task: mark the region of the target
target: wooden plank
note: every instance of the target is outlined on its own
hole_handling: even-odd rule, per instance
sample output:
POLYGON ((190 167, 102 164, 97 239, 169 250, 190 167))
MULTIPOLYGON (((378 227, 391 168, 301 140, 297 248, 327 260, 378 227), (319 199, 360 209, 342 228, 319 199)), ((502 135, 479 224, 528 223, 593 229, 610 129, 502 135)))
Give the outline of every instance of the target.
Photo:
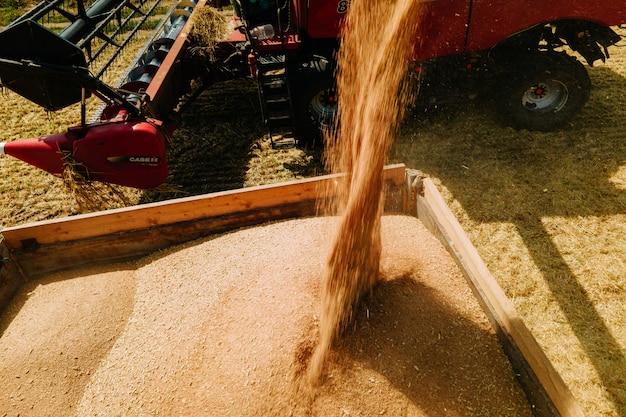
MULTIPOLYGON (((79 216, 40 222, 9 228, 2 231, 6 244, 25 276, 31 279, 57 271, 90 264, 115 262, 134 259, 160 249, 212 234, 271 221, 315 215, 321 190, 336 189, 341 175, 329 175, 321 177, 278 184, 229 191, 79 216)), ((405 174, 405 165, 397 164, 386 168, 385 175, 390 203, 388 208, 402 212, 402 193, 405 174)))
MULTIPOLYGON (((2 234, 8 247, 12 250, 34 248, 39 246, 112 234, 120 234, 135 230, 158 227, 175 223, 184 222, 248 211, 299 204, 304 201, 315 201, 322 190, 330 189, 331 197, 337 181, 344 176, 337 174, 274 184, 233 190, 154 203, 131 207, 81 215, 65 218, 42 221, 3 229, 2 234)), ((402 185, 405 179, 405 167, 402 163, 385 167, 384 178, 393 184, 402 185)))
POLYGON ((484 263, 476 250, 431 180, 426 178, 420 180, 421 190, 416 199, 418 217, 426 227, 442 241, 459 265, 478 300, 495 328, 504 350, 519 377, 519 381, 527 396, 537 416, 557 416, 580 417, 584 415, 580 406, 531 333, 518 315, 512 303, 506 296, 497 282, 484 263))
POLYGON ((314 200, 282 207, 274 207, 262 210, 244 211, 216 217, 209 217, 202 219, 136 230, 116 235, 107 235, 40 246, 33 250, 16 251, 16 255, 25 275, 31 280, 54 272, 96 264, 105 264, 132 260, 178 244, 244 227, 253 226, 269 222, 316 215, 316 206, 314 200))

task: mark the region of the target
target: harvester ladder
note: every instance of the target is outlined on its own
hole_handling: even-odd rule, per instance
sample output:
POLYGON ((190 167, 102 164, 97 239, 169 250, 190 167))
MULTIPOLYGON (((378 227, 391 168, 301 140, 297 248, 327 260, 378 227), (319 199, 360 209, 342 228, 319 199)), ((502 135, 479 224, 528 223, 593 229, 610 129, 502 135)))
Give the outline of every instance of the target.
POLYGON ((273 147, 278 148, 291 147, 295 146, 293 105, 292 105, 288 75, 287 63, 286 55, 281 53, 261 54, 258 60, 258 81, 261 98, 263 117, 269 130, 270 139, 273 147))

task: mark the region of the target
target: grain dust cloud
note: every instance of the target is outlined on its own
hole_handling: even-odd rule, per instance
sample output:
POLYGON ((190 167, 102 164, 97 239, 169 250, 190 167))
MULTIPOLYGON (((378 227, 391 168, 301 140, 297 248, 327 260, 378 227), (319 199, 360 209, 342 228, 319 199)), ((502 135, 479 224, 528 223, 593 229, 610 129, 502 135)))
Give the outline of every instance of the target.
POLYGON ((378 279, 381 250, 380 232, 383 195, 383 168, 409 95, 406 80, 407 71, 421 16, 420 2, 413 0, 384 1, 380 0, 356 0, 351 2, 338 55, 337 92, 339 103, 339 122, 327 139, 327 163, 331 172, 347 172, 347 179, 340 194, 341 219, 328 260, 328 271, 323 291, 318 343, 312 353, 307 376, 308 383, 313 387, 320 383, 329 349, 351 318, 353 309, 362 295, 369 293, 378 279))

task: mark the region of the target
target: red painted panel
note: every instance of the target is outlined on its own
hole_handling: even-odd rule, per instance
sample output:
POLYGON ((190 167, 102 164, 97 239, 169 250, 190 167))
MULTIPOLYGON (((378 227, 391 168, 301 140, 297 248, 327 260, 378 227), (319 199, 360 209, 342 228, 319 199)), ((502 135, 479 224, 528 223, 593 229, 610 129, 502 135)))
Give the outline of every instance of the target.
POLYGON ((89 179, 143 189, 152 188, 164 183, 168 174, 165 151, 167 143, 163 128, 146 121, 106 123, 72 128, 64 133, 14 141, 4 144, 4 153, 8 154, 55 175, 62 175, 65 164, 63 151, 72 155, 76 169, 86 175, 89 179))
MULTIPOLYGON (((422 60, 442 56, 488 49, 514 34, 536 25, 563 19, 583 19, 609 26, 626 23, 626 3, 622 0, 599 1, 595 0, 429 0, 421 0, 425 9, 424 21, 418 34, 418 43, 416 47, 416 60, 422 60)), ((313 38, 334 38, 338 35, 341 21, 350 2, 345 0, 318 0, 308 2, 308 14, 300 20, 302 28, 313 38)), ((300 0, 298 6, 301 11, 307 10, 303 7, 304 0, 300 0)))
MULTIPOLYGON (((424 9, 424 18, 418 36, 418 45, 416 49, 416 59, 421 60, 439 56, 450 55, 460 53, 464 50, 470 4, 470 0, 422 0, 424 9)), ((343 0, 319 0, 309 2, 308 16, 303 28, 307 30, 309 36, 316 39, 337 37, 340 30, 341 21, 348 9, 349 1, 343 0)), ((385 26, 381 23, 381 30, 385 30, 385 26)))
POLYGON ((144 189, 156 187, 165 181, 168 173, 165 156, 166 148, 166 141, 162 129, 152 123, 141 121, 110 123, 88 127, 84 132, 84 136, 75 140, 73 144, 73 154, 74 160, 85 168, 90 179, 144 189))
POLYGON ((49 135, 34 138, 22 139, 4 144, 4 153, 5 153, 54 175, 62 175, 64 168, 64 164, 62 156, 62 151, 71 152, 72 141, 65 132, 57 134, 49 135))
POLYGON ((464 51, 470 5, 470 0, 422 0, 424 9, 424 15, 418 33, 418 42, 416 46, 416 60, 423 60, 435 57, 457 54, 464 51))
POLYGON ((309 3, 308 14, 306 24, 306 28, 309 36, 315 39, 331 38, 336 38, 340 30, 340 23, 348 9, 349 4, 349 0, 311 0, 309 3))
POLYGON ((478 0, 473 0, 472 15, 467 46, 467 52, 488 49, 508 37, 527 28, 552 21, 566 19, 581 19, 599 23, 610 26, 626 22, 626 2, 622 0, 599 1, 594 0, 478 0))

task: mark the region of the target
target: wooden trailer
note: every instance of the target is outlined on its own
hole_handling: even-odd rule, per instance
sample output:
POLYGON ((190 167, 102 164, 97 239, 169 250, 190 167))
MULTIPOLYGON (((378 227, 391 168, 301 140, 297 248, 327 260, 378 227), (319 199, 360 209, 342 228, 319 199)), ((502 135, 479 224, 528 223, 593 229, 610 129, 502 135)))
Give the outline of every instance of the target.
MULTIPOLYGON (((0 273, 0 309, 4 309, 18 289, 25 283, 52 273, 88 265, 111 263, 136 259, 159 250, 199 238, 247 226, 253 226, 272 221, 317 215, 320 191, 331 189, 339 176, 329 175, 272 185, 233 190, 60 219, 39 222, 3 229, 0 247, 3 263, 0 273)), ((415 215, 441 241, 460 268, 475 296, 491 323, 536 416, 583 416, 582 410, 489 271, 431 180, 420 173, 399 164, 386 167, 384 173, 386 181, 386 212, 415 215)))

